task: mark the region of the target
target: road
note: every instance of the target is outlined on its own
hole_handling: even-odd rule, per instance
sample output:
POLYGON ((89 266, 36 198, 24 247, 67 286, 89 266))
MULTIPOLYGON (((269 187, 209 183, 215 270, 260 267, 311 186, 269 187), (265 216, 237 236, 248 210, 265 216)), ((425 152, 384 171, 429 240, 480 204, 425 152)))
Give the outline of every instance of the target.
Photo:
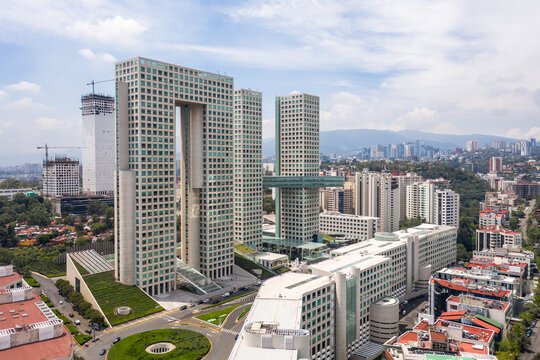
POLYGON ((421 310, 426 308, 428 305, 427 296, 422 296, 408 301, 408 304, 403 306, 401 310, 405 310, 405 316, 401 312, 400 316, 399 327, 400 333, 403 333, 407 331, 412 329, 416 324, 418 319, 418 314, 421 310))
POLYGON ((524 217, 520 219, 520 226, 522 234, 523 240, 524 243, 527 238, 527 233, 526 235, 528 217, 530 213, 534 208, 536 199, 532 199, 534 200, 530 200, 528 205, 525 209, 524 211, 525 215, 524 217))
MULTIPOLYGON (((203 304, 184 310, 175 310, 165 311, 109 329, 101 331, 96 331, 97 342, 88 341, 87 346, 80 347, 76 343, 74 353, 86 360, 99 360, 105 358, 98 353, 103 349, 109 350, 113 341, 117 336, 123 338, 141 332, 158 329, 183 329, 192 330, 203 334, 209 338, 212 344, 212 350, 204 360, 222 360, 224 354, 230 353, 235 342, 235 337, 242 328, 245 317, 240 322, 236 323, 237 316, 253 301, 243 302, 241 298, 225 304, 208 309, 202 310, 208 304, 203 304), (232 311, 221 328, 194 318, 198 315, 219 310, 238 303, 243 304, 232 311), (198 311, 195 315, 192 311, 198 311)), ((72 306, 60 295, 52 280, 34 273, 33 277, 41 284, 40 289, 44 291, 54 305, 66 317, 70 312, 74 312, 72 306), (62 305, 58 302, 64 301, 62 305)), ((75 319, 81 319, 81 326, 76 326, 80 332, 90 328, 87 321, 75 313, 75 319)))
POLYGON ((527 346, 524 351, 521 355, 519 359, 522 360, 531 360, 534 358, 535 354, 540 353, 540 320, 536 325, 534 329, 530 339, 531 341, 531 345, 527 346))

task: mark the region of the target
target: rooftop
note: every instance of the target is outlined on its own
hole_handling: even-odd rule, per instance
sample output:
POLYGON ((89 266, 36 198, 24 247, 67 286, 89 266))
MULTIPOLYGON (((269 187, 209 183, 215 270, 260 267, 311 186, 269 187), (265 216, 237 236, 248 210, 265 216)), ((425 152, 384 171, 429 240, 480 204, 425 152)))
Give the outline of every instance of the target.
POLYGON ((488 299, 480 298, 472 296, 462 294, 458 296, 451 295, 446 301, 475 306, 482 307, 489 309, 499 310, 504 311, 510 306, 509 302, 500 301, 488 299))
POLYGON ((455 278, 451 281, 438 279, 434 278, 432 281, 439 284, 444 287, 458 291, 489 296, 500 298, 507 298, 511 295, 511 291, 499 286, 477 284, 467 279, 463 279, 455 278))
POLYGON ((476 267, 470 268, 453 267, 455 268, 444 268, 438 271, 437 274, 445 274, 461 278, 471 278, 478 279, 495 281, 511 285, 519 283, 519 278, 503 275, 501 275, 496 272, 489 269, 484 269, 476 267))
POLYGON ((346 255, 334 257, 330 259, 310 265, 309 268, 315 272, 320 272, 329 274, 329 275, 337 272, 348 273, 350 268, 367 269, 382 263, 389 261, 389 258, 381 256, 374 256, 368 255, 360 257, 356 254, 346 254, 346 255))
POLYGON ((69 256, 87 270, 89 274, 95 274, 114 270, 113 266, 93 249, 90 250, 80 251, 78 252, 68 253, 68 257, 69 256))

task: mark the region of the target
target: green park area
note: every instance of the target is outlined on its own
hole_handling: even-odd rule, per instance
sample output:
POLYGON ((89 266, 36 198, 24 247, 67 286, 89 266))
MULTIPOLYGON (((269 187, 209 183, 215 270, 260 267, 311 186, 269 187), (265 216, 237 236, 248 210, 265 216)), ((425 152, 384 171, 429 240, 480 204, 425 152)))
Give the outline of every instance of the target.
POLYGON ((248 306, 241 312, 237 318, 237 321, 241 320, 250 310, 252 306, 253 305, 250 305, 248 306))
POLYGON ((111 348, 107 356, 108 360, 141 360, 154 359, 167 360, 171 359, 180 360, 195 360, 203 358, 208 352, 211 346, 209 340, 203 335, 194 331, 178 329, 162 329, 144 332, 124 338, 111 348), (170 352, 159 354, 150 354, 145 350, 148 346, 161 342, 165 342, 173 344, 175 348, 170 352))
POLYGON ((236 308, 243 305, 244 304, 237 304, 226 308, 212 312, 200 315, 195 318, 208 322, 212 324, 217 325, 223 324, 223 323, 229 314, 236 308))
POLYGON ((126 285, 116 282, 111 272, 105 272, 97 274, 84 276, 83 278, 112 326, 141 317, 155 313, 164 309, 155 302, 155 301, 140 289, 138 287, 126 285), (115 309, 122 306, 126 306, 131 308, 133 312, 128 315, 118 315, 114 313, 115 309))

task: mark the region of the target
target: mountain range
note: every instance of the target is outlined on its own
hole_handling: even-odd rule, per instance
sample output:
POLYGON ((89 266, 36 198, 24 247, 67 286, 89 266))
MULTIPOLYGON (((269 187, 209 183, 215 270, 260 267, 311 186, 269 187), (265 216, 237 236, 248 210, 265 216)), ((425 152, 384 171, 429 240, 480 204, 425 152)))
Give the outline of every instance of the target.
MULTIPOLYGON (((441 134, 409 130, 398 131, 366 129, 353 129, 351 130, 344 130, 322 131, 320 134, 320 149, 322 154, 330 154, 334 153, 347 155, 356 153, 360 151, 364 148, 379 144, 386 146, 389 144, 412 142, 418 140, 428 145, 432 145, 442 150, 454 149, 458 147, 465 147, 467 140, 477 140, 479 148, 488 144, 492 145, 495 140, 500 140, 513 142, 521 140, 500 136, 477 134, 463 135, 441 134)), ((264 157, 272 156, 275 152, 275 138, 263 139, 262 149, 264 157)))

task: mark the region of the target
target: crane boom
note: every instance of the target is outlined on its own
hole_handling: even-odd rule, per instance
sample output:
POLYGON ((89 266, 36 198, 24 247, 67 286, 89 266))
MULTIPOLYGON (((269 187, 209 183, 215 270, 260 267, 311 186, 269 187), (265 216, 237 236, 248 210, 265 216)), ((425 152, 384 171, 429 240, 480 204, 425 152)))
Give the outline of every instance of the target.
POLYGON ((95 84, 101 83, 114 81, 114 79, 110 79, 106 80, 96 81, 93 80, 89 83, 85 84, 88 86, 91 85, 92 87, 92 93, 95 93, 95 84))
POLYGON ((54 147, 48 146, 48 144, 43 145, 45 146, 37 146, 37 149, 45 149, 45 159, 47 163, 48 161, 48 150, 51 149, 57 149, 61 148, 65 149, 72 148, 81 148, 79 147, 72 147, 74 146, 66 147, 54 147))

